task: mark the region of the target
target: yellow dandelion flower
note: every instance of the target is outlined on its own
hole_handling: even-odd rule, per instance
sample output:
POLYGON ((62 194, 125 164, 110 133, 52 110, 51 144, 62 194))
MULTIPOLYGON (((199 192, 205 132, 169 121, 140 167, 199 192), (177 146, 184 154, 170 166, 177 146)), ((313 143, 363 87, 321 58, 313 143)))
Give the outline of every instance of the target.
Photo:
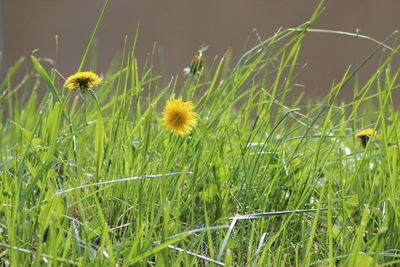
POLYGON ((371 128, 367 128, 367 129, 357 132, 355 136, 361 140, 363 146, 366 147, 367 143, 371 137, 371 136, 375 134, 374 130, 371 128))
POLYGON ((86 72, 81 72, 75 73, 75 74, 68 77, 64 85, 66 87, 70 89, 70 90, 77 89, 81 90, 85 94, 89 88, 93 88, 97 86, 102 82, 102 78, 101 78, 96 74, 92 72, 88 71, 86 72))
POLYGON ((183 101, 181 96, 177 99, 171 98, 167 103, 164 110, 163 115, 163 125, 170 129, 174 133, 178 135, 186 135, 190 133, 192 129, 197 123, 197 113, 192 111, 194 107, 192 101, 184 102, 183 101))
POLYGON ((360 137, 359 138, 363 136, 372 136, 374 134, 374 130, 372 128, 368 128, 368 129, 363 130, 356 133, 356 137, 360 137))

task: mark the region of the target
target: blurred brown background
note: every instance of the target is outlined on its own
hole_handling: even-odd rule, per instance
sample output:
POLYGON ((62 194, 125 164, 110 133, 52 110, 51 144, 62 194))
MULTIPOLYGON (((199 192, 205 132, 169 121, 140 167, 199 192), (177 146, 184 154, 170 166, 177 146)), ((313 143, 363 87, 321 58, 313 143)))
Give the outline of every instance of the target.
MULTIPOLYGON (((209 46, 205 56, 210 64, 215 55, 222 56, 228 48, 232 48, 236 59, 243 51, 247 37, 255 39, 255 28, 262 39, 268 38, 280 28, 294 27, 303 23, 308 19, 319 2, 314 0, 189 0, 111 0, 96 38, 98 46, 98 72, 105 72, 116 53, 122 50, 125 36, 132 40, 139 23, 140 25, 137 53, 138 60, 143 63, 155 43, 158 49, 160 67, 166 75, 166 80, 177 73, 181 73, 183 68, 189 65, 192 57, 203 43, 209 46)), ((78 66, 85 47, 104 3, 100 0, 0 0, 0 48, 3 54, 5 67, 10 66, 21 56, 29 56, 34 49, 39 49, 35 56, 54 58, 55 52, 55 35, 59 36, 60 48, 58 70, 66 76, 74 72, 78 66)), ((299 63, 308 63, 296 82, 304 85, 303 90, 310 93, 315 92, 322 94, 330 87, 334 80, 338 81, 350 64, 354 66, 365 58, 375 46, 372 42, 345 36, 311 33, 304 40, 299 63)), ((379 40, 383 40, 394 31, 400 28, 400 0, 334 0, 325 2, 325 11, 312 27, 357 32, 371 36, 379 40)), ((379 58, 370 62, 363 72, 367 75, 376 69, 379 58)))

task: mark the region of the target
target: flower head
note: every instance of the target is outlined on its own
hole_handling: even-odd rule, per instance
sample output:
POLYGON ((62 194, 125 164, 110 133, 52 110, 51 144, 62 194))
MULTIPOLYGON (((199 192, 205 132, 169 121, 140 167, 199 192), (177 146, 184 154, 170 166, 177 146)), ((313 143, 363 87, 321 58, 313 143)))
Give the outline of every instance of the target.
POLYGON ((81 72, 75 73, 75 74, 68 77, 64 85, 66 87, 70 89, 70 90, 77 89, 81 90, 85 94, 89 88, 92 88, 97 86, 102 82, 102 78, 101 78, 96 74, 92 72, 88 71, 89 72, 81 72))
POLYGON ((374 134, 374 130, 372 128, 368 128, 368 129, 363 130, 356 133, 356 137, 360 137, 358 138, 365 136, 372 136, 374 134))
POLYGON ((195 55, 192 61, 191 66, 189 72, 190 74, 194 75, 198 73, 202 70, 203 66, 203 60, 202 56, 197 54, 198 55, 195 55))
POLYGON ((170 129, 174 133, 178 135, 186 135, 190 133, 192 129, 197 123, 197 113, 192 111, 194 107, 192 101, 184 102, 183 101, 181 96, 177 99, 171 98, 167 103, 164 110, 163 115, 163 125, 170 129))
POLYGON ((367 143, 371 137, 371 136, 375 134, 375 131, 371 128, 367 128, 367 129, 357 132, 355 136, 361 140, 363 146, 366 147, 367 143))
POLYGON ((190 68, 185 68, 184 71, 187 74, 195 75, 201 72, 203 68, 204 61, 203 60, 203 52, 207 50, 208 47, 206 45, 199 50, 192 60, 190 68))

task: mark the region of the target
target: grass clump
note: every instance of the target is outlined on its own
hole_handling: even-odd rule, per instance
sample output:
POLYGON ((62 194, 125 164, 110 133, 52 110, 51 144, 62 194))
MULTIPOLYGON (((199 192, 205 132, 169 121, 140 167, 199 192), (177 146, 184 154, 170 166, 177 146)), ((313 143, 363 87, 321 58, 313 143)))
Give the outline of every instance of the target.
MULTIPOLYGON (((0 196, 0 262, 16 266, 32 265, 91 266, 287 266, 339 265, 346 266, 386 266, 400 264, 399 193, 399 118, 392 95, 399 86, 398 79, 399 70, 392 70, 391 65, 400 47, 390 47, 373 75, 363 84, 357 80, 357 74, 382 47, 388 48, 387 40, 379 44, 360 65, 348 70, 321 102, 300 106, 300 97, 288 104, 287 94, 296 90, 294 80, 298 74, 297 61, 304 35, 314 31, 310 26, 320 13, 321 3, 306 24, 293 29, 283 30, 249 50, 232 67, 228 56, 223 57, 211 67, 181 78, 175 78, 164 88, 151 69, 139 69, 135 57, 135 44, 127 45, 120 60, 120 68, 107 74, 96 89, 85 86, 85 94, 79 95, 67 88, 54 65, 48 73, 37 58, 32 56, 33 69, 21 82, 12 79, 24 62, 20 59, 10 70, 1 87, 0 106, 9 113, 2 117, 0 132, 1 165, 0 196), (183 111, 193 123, 180 125, 181 114, 166 123, 162 110, 173 95, 182 101, 181 106, 193 102, 183 111), (344 104, 337 104, 337 94, 354 83, 354 100, 344 104), (375 132, 364 144, 358 142, 356 134, 366 127, 375 132), (38 91, 47 88, 44 97, 38 97, 38 91), (177 134, 173 133, 163 126, 163 122, 177 134)), ((104 12, 104 8, 77 72, 83 68, 86 57, 104 12)))

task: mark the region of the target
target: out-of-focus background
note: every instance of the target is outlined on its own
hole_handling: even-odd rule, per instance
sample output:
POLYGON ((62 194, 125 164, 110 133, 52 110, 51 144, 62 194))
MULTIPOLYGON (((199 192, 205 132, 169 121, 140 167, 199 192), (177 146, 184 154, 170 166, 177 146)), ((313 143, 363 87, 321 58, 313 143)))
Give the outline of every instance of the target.
MULTIPOLYGON (((140 24, 137 52, 138 61, 143 63, 155 44, 160 69, 166 76, 166 80, 177 73, 181 73, 183 68, 189 65, 194 54, 203 43, 209 46, 205 56, 209 64, 216 56, 222 56, 228 48, 232 48, 235 60, 245 50, 247 38, 256 40, 256 31, 262 40, 270 37, 280 28, 294 27, 307 21, 319 1, 309 0, 284 1, 272 0, 167 0, 111 0, 96 39, 98 58, 98 72, 105 73, 112 59, 123 47, 125 36, 131 41, 140 24)), ((104 2, 100 0, 0 0, 0 48, 3 60, 3 71, 10 66, 21 56, 29 56, 36 48, 35 56, 55 58, 55 34, 59 40, 58 70, 67 77, 76 70, 104 2)), ((303 90, 309 94, 316 93, 322 96, 330 87, 334 80, 338 81, 349 65, 355 66, 368 56, 375 46, 372 42, 346 36, 311 33, 304 40, 299 62, 307 65, 296 82, 303 85, 303 90)), ((400 21, 399 16, 400 0, 336 0, 324 2, 325 10, 312 28, 318 28, 356 32, 370 36, 382 41, 395 30, 400 29, 400 21)), ((376 69, 380 56, 368 63, 363 72, 366 76, 376 69)))

